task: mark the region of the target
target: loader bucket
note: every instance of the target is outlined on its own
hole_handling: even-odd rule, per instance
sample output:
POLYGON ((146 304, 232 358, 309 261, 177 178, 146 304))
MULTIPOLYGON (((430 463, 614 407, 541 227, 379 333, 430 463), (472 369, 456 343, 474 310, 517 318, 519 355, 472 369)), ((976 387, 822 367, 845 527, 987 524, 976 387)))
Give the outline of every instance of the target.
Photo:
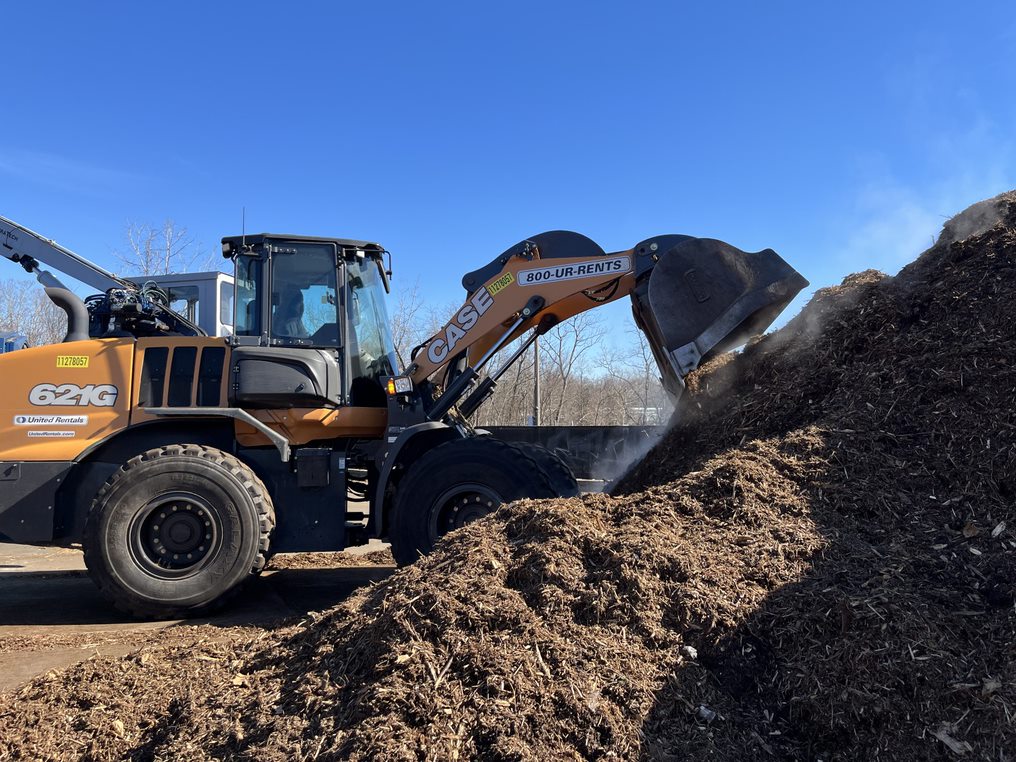
POLYGON ((753 336, 763 333, 797 294, 809 283, 772 249, 753 253, 745 252, 719 240, 676 236, 662 236, 635 246, 638 264, 637 284, 631 295, 636 320, 649 339, 667 391, 676 398, 684 387, 683 378, 707 359, 744 343, 753 336))

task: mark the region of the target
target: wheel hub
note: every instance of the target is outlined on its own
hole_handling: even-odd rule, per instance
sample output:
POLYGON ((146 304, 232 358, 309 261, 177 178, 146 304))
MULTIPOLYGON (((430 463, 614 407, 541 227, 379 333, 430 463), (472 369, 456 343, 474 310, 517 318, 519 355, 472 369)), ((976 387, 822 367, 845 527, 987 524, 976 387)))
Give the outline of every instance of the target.
POLYGON ((156 576, 164 578, 175 578, 197 571, 210 558, 219 538, 218 520, 215 513, 203 499, 191 493, 173 493, 159 496, 147 504, 134 520, 131 529, 131 546, 136 558, 145 569, 156 576))
POLYGON ((192 553, 200 547, 204 532, 200 516, 193 513, 188 508, 185 513, 175 513, 165 518, 162 524, 153 526, 153 540, 160 544, 170 552, 177 553, 192 553))
POLYGON ((496 506, 491 500, 487 499, 480 495, 468 495, 461 498, 454 507, 453 528, 458 528, 491 512, 496 506))
POLYGON ((430 524, 431 539, 435 540, 446 533, 459 528, 492 512, 504 502, 500 495, 487 485, 477 484, 462 484, 445 491, 435 502, 431 509, 430 524))

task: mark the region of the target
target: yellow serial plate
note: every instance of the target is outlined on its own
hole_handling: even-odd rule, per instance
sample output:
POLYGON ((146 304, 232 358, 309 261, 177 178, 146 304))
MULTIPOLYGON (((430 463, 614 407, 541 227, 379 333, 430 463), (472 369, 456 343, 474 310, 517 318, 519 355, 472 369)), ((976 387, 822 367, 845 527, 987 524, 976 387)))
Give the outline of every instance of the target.
POLYGON ((502 277, 490 284, 487 288, 488 293, 492 296, 494 296, 513 282, 513 276, 511 272, 507 272, 502 277))
POLYGON ((56 368, 89 368, 89 356, 57 356, 56 368))

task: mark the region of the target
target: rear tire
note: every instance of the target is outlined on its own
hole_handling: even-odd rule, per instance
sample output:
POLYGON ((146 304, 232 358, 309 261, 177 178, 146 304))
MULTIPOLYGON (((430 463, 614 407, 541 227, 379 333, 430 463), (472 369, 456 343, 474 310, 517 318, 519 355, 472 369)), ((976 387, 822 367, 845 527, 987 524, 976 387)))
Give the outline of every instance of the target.
POLYGON ((265 486, 250 468, 233 456, 214 448, 195 445, 173 445, 150 450, 129 460, 106 483, 94 499, 84 528, 83 547, 88 572, 101 591, 117 608, 140 618, 180 618, 210 611, 265 567, 275 515, 265 486))
POLYGON ((437 447, 414 462, 398 485, 394 500, 390 537, 393 555, 399 565, 408 565, 431 551, 439 538, 447 533, 496 510, 501 504, 523 498, 548 498, 558 496, 551 481, 534 458, 521 448, 493 437, 486 436, 451 441, 437 447))

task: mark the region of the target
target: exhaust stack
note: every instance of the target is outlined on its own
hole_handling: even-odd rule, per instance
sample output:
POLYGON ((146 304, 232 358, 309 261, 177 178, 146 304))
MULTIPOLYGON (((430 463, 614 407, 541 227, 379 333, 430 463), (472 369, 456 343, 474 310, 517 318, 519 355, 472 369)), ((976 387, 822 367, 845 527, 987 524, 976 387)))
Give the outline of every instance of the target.
POLYGON ((84 341, 89 339, 89 314, 81 298, 68 289, 49 286, 44 288, 46 294, 52 302, 66 313, 67 319, 67 332, 62 342, 84 341))

